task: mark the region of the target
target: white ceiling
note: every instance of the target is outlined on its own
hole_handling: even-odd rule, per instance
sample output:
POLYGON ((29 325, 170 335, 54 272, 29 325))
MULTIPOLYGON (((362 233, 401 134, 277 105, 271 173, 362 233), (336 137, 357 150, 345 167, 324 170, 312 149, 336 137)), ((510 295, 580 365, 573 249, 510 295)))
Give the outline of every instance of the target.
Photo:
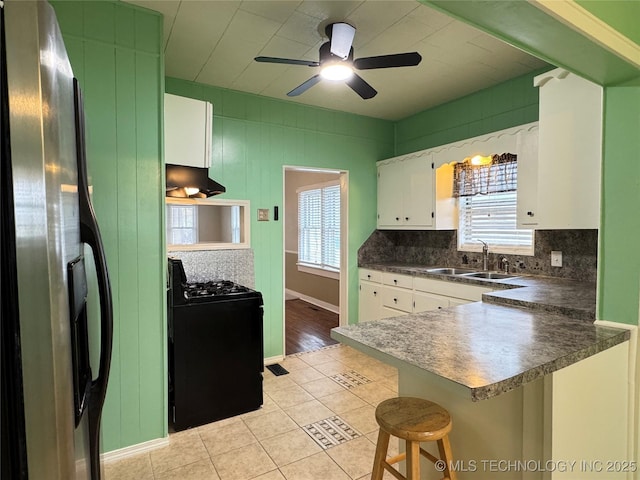
POLYGON ((281 1, 259 0, 228 1, 214 0, 135 0, 130 2, 164 14, 165 67, 167 76, 337 110, 374 117, 397 120, 437 105, 513 78, 547 64, 480 31, 413 0, 368 0, 360 1, 338 0, 287 0, 281 1), (324 42, 324 25, 343 20, 357 28, 353 45, 355 58, 413 51, 418 51, 423 57, 420 66, 360 71, 360 75, 379 92, 373 99, 363 100, 345 84, 323 81, 298 97, 288 98, 285 94, 318 72, 318 68, 259 63, 252 60, 258 55, 318 61, 318 48, 324 42))

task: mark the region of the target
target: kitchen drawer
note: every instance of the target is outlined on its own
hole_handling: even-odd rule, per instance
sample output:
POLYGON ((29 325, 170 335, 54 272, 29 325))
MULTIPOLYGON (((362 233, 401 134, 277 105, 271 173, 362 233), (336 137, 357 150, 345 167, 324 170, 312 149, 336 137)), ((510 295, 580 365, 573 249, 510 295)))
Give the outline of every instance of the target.
POLYGON ((391 287, 382 287, 382 305, 388 307, 404 311, 410 313, 413 311, 413 292, 409 290, 405 290, 391 287))
POLYGON ((450 306, 450 302, 448 298, 437 295, 419 292, 414 292, 414 313, 422 312, 439 309, 446 308, 450 306))
POLYGON ((490 291, 492 289, 464 283, 443 281, 420 277, 414 278, 414 287, 416 290, 426 292, 473 301, 482 301, 482 294, 490 291))
POLYGON ((381 314, 380 318, 388 318, 402 316, 407 315, 410 313, 383 306, 381 309, 381 314))
POLYGON ((385 285, 389 285, 402 288, 412 289, 414 276, 403 275, 394 273, 384 272, 382 276, 382 281, 385 285))
POLYGON ((472 302, 468 300, 456 298, 450 298, 449 301, 450 306, 455 306, 467 304, 472 302))
POLYGON ((375 282, 380 283, 382 282, 382 272, 374 270, 366 269, 359 269, 359 279, 365 281, 375 282))

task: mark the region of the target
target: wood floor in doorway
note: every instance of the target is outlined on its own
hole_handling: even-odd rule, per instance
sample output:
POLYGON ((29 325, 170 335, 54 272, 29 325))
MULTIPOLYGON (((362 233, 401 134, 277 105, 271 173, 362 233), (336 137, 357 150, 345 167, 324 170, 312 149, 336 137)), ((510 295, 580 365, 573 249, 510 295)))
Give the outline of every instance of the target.
POLYGON ((294 300, 287 300, 285 303, 285 320, 286 330, 285 334, 287 355, 314 350, 330 345, 338 343, 330 337, 330 330, 339 325, 339 315, 311 304, 299 299, 294 300))

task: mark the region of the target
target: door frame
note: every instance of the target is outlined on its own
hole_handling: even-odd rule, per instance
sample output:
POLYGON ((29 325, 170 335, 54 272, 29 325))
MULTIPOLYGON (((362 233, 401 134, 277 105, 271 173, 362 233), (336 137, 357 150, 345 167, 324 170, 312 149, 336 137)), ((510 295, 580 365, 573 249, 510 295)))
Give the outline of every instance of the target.
MULTIPOLYGON (((339 326, 348 325, 349 307, 349 292, 348 269, 349 262, 348 241, 349 181, 349 170, 305 166, 283 165, 282 170, 282 205, 286 207, 286 171, 306 171, 312 173, 332 173, 339 174, 340 188, 340 261, 339 286, 339 326)), ((283 249, 282 266, 282 307, 283 315, 282 319, 283 357, 286 356, 286 304, 286 250, 285 246, 286 224, 286 217, 283 207, 282 218, 283 249)))

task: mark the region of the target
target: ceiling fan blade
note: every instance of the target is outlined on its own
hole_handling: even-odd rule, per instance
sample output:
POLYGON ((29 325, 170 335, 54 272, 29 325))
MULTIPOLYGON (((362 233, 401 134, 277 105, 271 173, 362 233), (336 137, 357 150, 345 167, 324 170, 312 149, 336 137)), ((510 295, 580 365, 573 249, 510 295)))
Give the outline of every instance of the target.
POLYGON ((347 85, 355 91, 359 95, 364 99, 369 99, 374 97, 377 93, 377 91, 363 79, 358 75, 354 73, 351 78, 346 81, 347 85))
POLYGON ((329 35, 331 39, 331 45, 330 50, 332 54, 345 60, 349 55, 352 45, 356 29, 352 26, 346 23, 335 23, 331 25, 331 32, 329 35))
POLYGON ((411 52, 409 53, 403 53, 369 57, 359 58, 353 61, 354 68, 361 70, 366 69, 372 69, 398 67, 415 66, 421 62, 422 58, 418 52, 411 52))
POLYGON ((300 60, 272 57, 258 56, 253 59, 258 62, 297 65, 315 67, 319 66, 319 62, 315 61, 300 60))
POLYGON ((319 74, 310 78, 306 81, 286 94, 289 96, 297 96, 303 93, 310 88, 320 82, 321 78, 319 74))

